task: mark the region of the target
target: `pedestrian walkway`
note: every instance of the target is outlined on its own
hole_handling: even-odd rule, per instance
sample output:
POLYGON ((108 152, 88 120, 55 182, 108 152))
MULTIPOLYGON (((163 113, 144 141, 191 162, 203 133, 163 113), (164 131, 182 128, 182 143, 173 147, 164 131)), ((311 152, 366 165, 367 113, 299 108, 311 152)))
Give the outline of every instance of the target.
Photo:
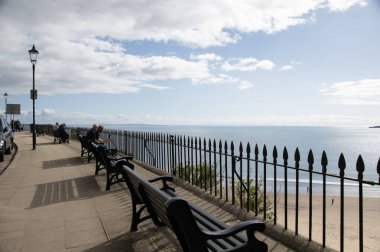
MULTIPOLYGON (((131 214, 131 201, 128 190, 125 184, 112 186, 111 191, 105 191, 105 174, 94 175, 94 161, 87 163, 86 158, 80 158, 80 144, 76 141, 70 141, 70 144, 54 144, 52 136, 41 136, 37 138, 37 150, 32 150, 32 135, 26 132, 16 133, 15 140, 18 147, 18 151, 13 160, 4 172, 0 176, 0 252, 23 251, 85 251, 92 252, 115 251, 182 251, 174 235, 168 228, 155 226, 150 220, 140 223, 138 232, 130 232, 131 214)), ((175 186, 177 193, 186 197, 219 218, 230 224, 239 221, 232 215, 176 185, 175 186)), ((269 251, 292 251, 280 243, 261 235, 260 238, 265 240, 270 247, 269 251)), ((135 169, 145 177, 152 178, 158 175, 136 165, 135 169)))

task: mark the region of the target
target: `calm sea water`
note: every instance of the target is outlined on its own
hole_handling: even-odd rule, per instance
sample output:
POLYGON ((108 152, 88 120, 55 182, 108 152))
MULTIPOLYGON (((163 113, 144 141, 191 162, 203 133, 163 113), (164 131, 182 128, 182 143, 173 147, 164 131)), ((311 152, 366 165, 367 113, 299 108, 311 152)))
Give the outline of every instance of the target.
MULTIPOLYGON (((362 155, 365 164, 364 179, 372 181, 379 181, 379 175, 377 172, 377 165, 380 155, 380 128, 352 127, 306 127, 284 126, 165 126, 143 125, 112 125, 105 128, 119 129, 133 131, 158 132, 204 138, 218 141, 220 140, 225 141, 229 144, 233 141, 235 145, 235 153, 241 141, 244 147, 249 142, 252 148, 257 144, 261 154, 265 144, 270 156, 275 145, 279 153, 279 157, 282 157, 282 152, 285 146, 289 154, 289 165, 294 166, 294 153, 297 147, 301 154, 301 168, 307 169, 307 157, 310 149, 313 151, 315 163, 314 164, 314 170, 321 171, 321 160, 322 152, 325 150, 328 158, 328 165, 327 169, 330 174, 339 174, 338 161, 340 154, 343 153, 346 160, 346 166, 345 173, 347 177, 357 178, 356 164, 358 156, 362 155)), ((321 182, 317 177, 315 183, 321 182)), ((307 180, 304 179, 305 189, 307 180)), ((337 182, 331 181, 331 183, 340 184, 337 182)), ((379 189, 375 188, 376 195, 379 189)), ((371 190, 371 185, 366 189, 371 190)))

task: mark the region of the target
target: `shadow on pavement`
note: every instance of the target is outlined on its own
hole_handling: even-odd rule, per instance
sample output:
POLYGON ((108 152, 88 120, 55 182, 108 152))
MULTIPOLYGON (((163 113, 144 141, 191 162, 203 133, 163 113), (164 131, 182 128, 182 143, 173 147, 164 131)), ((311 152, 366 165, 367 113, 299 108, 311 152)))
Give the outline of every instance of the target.
POLYGON ((81 165, 86 165, 87 163, 80 157, 73 157, 69 158, 66 158, 53 160, 43 161, 43 169, 49 169, 54 168, 67 167, 81 165))
POLYGON ((181 247, 174 234, 168 228, 164 227, 156 227, 152 223, 148 224, 145 224, 143 230, 135 232, 131 232, 129 231, 106 242, 83 251, 88 252, 107 252, 105 251, 119 252, 124 251, 133 252, 156 251, 154 252, 169 251, 182 251, 181 247))
POLYGON ((34 208, 41 207, 53 204, 76 200, 84 199, 94 197, 101 194, 105 194, 107 192, 103 192, 96 181, 94 176, 87 176, 78 178, 48 183, 42 184, 38 184, 35 191, 34 196, 29 209, 34 208))

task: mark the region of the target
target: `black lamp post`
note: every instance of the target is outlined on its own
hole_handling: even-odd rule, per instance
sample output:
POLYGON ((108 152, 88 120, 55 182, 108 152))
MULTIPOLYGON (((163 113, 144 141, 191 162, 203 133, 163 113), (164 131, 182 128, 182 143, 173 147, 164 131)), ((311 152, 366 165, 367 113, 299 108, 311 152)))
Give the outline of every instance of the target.
POLYGON ((35 65, 37 62, 37 56, 39 53, 35 48, 34 44, 32 48, 32 49, 28 51, 30 56, 31 64, 32 62, 33 76, 33 87, 30 93, 31 98, 33 101, 33 123, 32 127, 33 141, 33 150, 37 149, 36 148, 36 136, 35 117, 35 99, 37 99, 37 90, 35 90, 35 65))
POLYGON ((7 101, 8 95, 5 91, 4 95, 5 105, 5 109, 6 121, 7 119, 7 111, 6 113, 7 105, 7 101))

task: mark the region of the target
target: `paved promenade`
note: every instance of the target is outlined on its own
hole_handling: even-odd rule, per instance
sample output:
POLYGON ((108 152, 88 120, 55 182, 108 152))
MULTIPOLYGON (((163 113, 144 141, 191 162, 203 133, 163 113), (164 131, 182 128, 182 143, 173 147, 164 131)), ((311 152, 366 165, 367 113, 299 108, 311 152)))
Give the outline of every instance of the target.
MULTIPOLYGON (((131 217, 131 201, 128 190, 125 184, 112 186, 110 191, 105 192, 105 172, 101 171, 99 175, 94 175, 94 161, 87 163, 86 159, 80 157, 80 144, 76 141, 70 141, 70 144, 53 144, 52 136, 41 136, 37 138, 37 149, 32 151, 32 138, 30 133, 16 133, 15 140, 18 150, 12 161, 10 155, 0 166, 0 172, 7 167, 0 176, 0 252, 20 251, 25 252, 42 251, 85 251, 92 252, 115 251, 182 251, 174 234, 167 228, 157 227, 149 220, 139 225, 139 232, 129 232, 131 217)), ((208 202, 197 197, 179 186, 175 185, 177 193, 186 197, 228 223, 232 224, 236 222, 236 218, 208 202)), ((271 251, 292 251, 281 244, 266 237, 261 236, 268 244, 271 251)), ((156 175, 136 165, 136 170, 148 178, 156 177, 156 175)))

